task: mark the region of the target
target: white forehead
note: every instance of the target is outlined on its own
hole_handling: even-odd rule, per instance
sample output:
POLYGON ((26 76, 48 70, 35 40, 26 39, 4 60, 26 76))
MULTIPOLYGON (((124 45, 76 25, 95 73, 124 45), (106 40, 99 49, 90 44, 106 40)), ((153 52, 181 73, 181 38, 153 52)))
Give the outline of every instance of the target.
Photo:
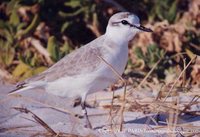
POLYGON ((138 18, 139 17, 134 14, 129 12, 120 12, 115 14, 110 18, 109 23, 109 24, 113 22, 117 22, 123 20, 127 20, 131 23, 136 24, 140 24, 140 19, 138 18))

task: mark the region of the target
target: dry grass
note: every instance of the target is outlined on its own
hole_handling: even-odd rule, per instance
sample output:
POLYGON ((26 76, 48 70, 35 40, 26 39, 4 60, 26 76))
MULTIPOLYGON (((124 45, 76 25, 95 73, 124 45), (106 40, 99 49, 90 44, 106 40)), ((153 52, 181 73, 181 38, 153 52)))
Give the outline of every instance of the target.
MULTIPOLYGON (((122 81, 124 85, 124 89, 123 102, 120 109, 120 124, 119 131, 122 131, 123 129, 124 118, 123 114, 125 109, 126 99, 126 94, 127 88, 126 90, 127 85, 127 81, 121 77, 121 76, 115 69, 115 68, 104 59, 102 57, 98 56, 101 61, 103 61, 112 71, 116 76, 117 78, 121 80, 121 83, 122 81)), ((113 100, 114 98, 112 98, 112 102, 111 106, 110 110, 111 108, 110 112, 112 113, 113 105, 113 100)), ((112 116, 111 114, 111 119, 113 119, 112 116)), ((111 128, 112 130, 112 125, 111 128)), ((112 96, 114 97, 114 95, 112 96)))
MULTIPOLYGON (((153 70, 152 69, 149 73, 142 81, 139 85, 140 88, 132 88, 127 87, 127 81, 121 77, 117 71, 107 62, 102 58, 100 58, 104 63, 108 65, 113 72, 124 84, 124 90, 119 94, 117 98, 113 91, 111 98, 101 98, 101 100, 108 99, 112 100, 110 104, 104 104, 104 107, 110 109, 109 113, 110 119, 109 118, 111 131, 113 130, 119 129, 119 131, 124 131, 123 125, 124 123, 124 112, 127 111, 143 112, 145 116, 145 114, 149 114, 154 113, 154 116, 149 116, 146 122, 146 129, 154 131, 160 130, 158 129, 166 130, 168 135, 173 137, 179 134, 186 136, 198 135, 200 133, 183 132, 187 128, 191 129, 195 129, 199 130, 195 126, 188 123, 183 124, 179 124, 179 120, 182 115, 187 114, 194 116, 200 116, 200 113, 197 111, 191 111, 190 108, 194 105, 199 104, 199 99, 200 97, 199 92, 193 92, 189 87, 188 89, 186 85, 185 71, 196 58, 195 56, 183 69, 177 78, 172 85, 163 85, 165 86, 159 89, 157 96, 151 96, 145 95, 141 98, 135 98, 133 95, 138 92, 143 93, 139 90, 144 90, 140 87, 146 87, 142 84, 149 84, 146 80, 150 74, 153 70), (159 124, 160 122, 157 116, 160 114, 164 114, 169 117, 166 120, 161 122, 167 125, 165 126, 160 126, 159 124), (193 98, 190 102, 186 102, 180 101, 181 96, 193 96, 193 98), (180 80, 181 77, 183 77, 182 82, 182 87, 175 86, 180 80), (151 121, 157 126, 153 127, 149 125, 151 121), (176 129, 184 129, 179 131, 176 129)), ((47 133, 39 133, 35 135, 42 134, 46 136, 77 136, 72 134, 59 133, 54 130, 35 114, 29 110, 25 108, 15 107, 15 109, 23 113, 27 113, 31 114, 34 120, 32 121, 37 123, 46 129, 47 133)), ((70 111, 66 110, 46 104, 35 101, 39 103, 44 106, 73 115, 76 115, 70 111)), ((22 98, 28 101, 35 102, 32 99, 25 97, 22 98)), ((155 69, 156 65, 152 68, 155 69)), ((161 61, 159 60, 157 64, 161 61)), ((102 115, 107 115, 106 113, 102 115)), ((100 116, 99 114, 95 116, 100 116)), ((151 88, 154 89, 155 87, 151 88)), ((27 119, 30 120, 32 119, 27 119)))
POLYGON ((14 109, 21 112, 22 113, 31 114, 33 119, 35 120, 29 119, 26 118, 26 119, 39 124, 40 125, 48 132, 44 133, 36 133, 33 135, 31 136, 44 136, 49 137, 53 136, 58 137, 80 137, 79 135, 71 134, 62 133, 54 131, 51 127, 38 116, 28 109, 27 108, 17 107, 13 107, 13 109, 14 109))
MULTIPOLYGON (((155 116, 151 117, 150 116, 146 122, 147 129, 154 130, 155 130, 159 127, 160 127, 169 131, 169 136, 175 136, 178 134, 183 134, 188 136, 200 134, 198 133, 185 133, 182 131, 177 131, 177 129, 185 127, 181 125, 183 124, 178 124, 178 119, 184 114, 189 114, 195 116, 200 116, 200 113, 197 111, 191 111, 190 109, 193 105, 197 105, 199 102, 199 93, 190 91, 186 84, 185 72, 186 70, 196 58, 196 56, 194 56, 187 65, 185 64, 183 69, 177 78, 169 88, 165 88, 169 86, 166 85, 162 88, 161 87, 159 92, 160 92, 156 98, 152 98, 150 99, 147 95, 147 98, 139 99, 132 98, 129 96, 126 100, 125 96, 130 95, 130 93, 137 92, 137 88, 134 89, 132 88, 128 90, 125 88, 124 94, 120 94, 120 95, 123 99, 122 100, 122 105, 123 106, 119 107, 117 112, 116 110, 114 114, 110 112, 110 116, 114 119, 114 117, 119 116, 123 116, 124 110, 125 111, 134 111, 148 113, 155 113, 155 116), (165 114, 169 116, 166 120, 166 122, 167 126, 159 126, 158 122, 155 117, 159 115, 157 114, 165 114), (194 96, 194 98, 189 102, 180 102, 180 97, 183 96, 189 96, 187 95, 194 96), (176 85, 180 79, 182 76, 182 87, 176 87, 176 85), (153 128, 149 125, 151 121, 157 126, 153 128), (166 89, 165 93, 164 95, 162 89, 166 89), (173 100, 168 100, 170 98, 173 100), (130 105, 125 105, 125 104, 129 104, 130 105)), ((159 63, 162 60, 160 59, 148 74, 142 81, 139 85, 140 89, 143 83, 144 84, 146 80, 151 73, 156 67, 159 63)), ((113 100, 114 96, 114 93, 112 97, 112 102, 110 106, 111 111, 116 106, 120 104, 113 100)), ((191 125, 187 128, 193 129, 194 127, 195 126, 191 125)), ((105 107, 109 108, 109 104, 105 104, 105 107)), ((120 124, 120 131, 122 131, 122 124, 120 124)), ((117 123, 114 123, 114 124, 116 128, 117 123)))

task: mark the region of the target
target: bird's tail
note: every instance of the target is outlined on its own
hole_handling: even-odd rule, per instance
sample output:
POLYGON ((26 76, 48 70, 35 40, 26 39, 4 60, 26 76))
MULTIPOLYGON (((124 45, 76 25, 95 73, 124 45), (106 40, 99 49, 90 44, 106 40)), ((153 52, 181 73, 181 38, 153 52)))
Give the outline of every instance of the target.
POLYGON ((18 83, 15 89, 12 90, 7 94, 10 95, 21 92, 27 90, 32 89, 36 87, 44 87, 46 84, 46 82, 43 82, 39 81, 37 82, 33 82, 30 84, 24 82, 18 83))
POLYGON ((20 86, 22 87, 17 87, 9 92, 7 95, 10 95, 18 93, 29 89, 32 89, 34 87, 26 86, 28 87, 20 86))

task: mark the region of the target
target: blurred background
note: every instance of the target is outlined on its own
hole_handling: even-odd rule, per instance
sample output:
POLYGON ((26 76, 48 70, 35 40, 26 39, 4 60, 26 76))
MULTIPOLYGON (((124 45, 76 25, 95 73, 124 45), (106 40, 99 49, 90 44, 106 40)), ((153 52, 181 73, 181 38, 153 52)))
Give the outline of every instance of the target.
MULTIPOLYGON (((146 81, 153 84, 162 83, 168 84, 173 83, 178 76, 190 60, 200 53, 200 0, 111 0, 1 0, 0 5, 0 77, 3 81, 13 83, 27 78, 43 71, 69 53, 75 49, 80 47, 101 35, 104 34, 109 17, 115 13, 121 11, 128 11, 137 14, 140 18, 143 25, 154 30, 153 34, 147 33, 141 33, 129 44, 129 61, 124 75, 128 79, 133 82, 139 83, 149 72, 152 68, 153 71, 146 81)), ((180 85, 200 85, 200 60, 198 56, 184 73, 179 82, 180 85)))

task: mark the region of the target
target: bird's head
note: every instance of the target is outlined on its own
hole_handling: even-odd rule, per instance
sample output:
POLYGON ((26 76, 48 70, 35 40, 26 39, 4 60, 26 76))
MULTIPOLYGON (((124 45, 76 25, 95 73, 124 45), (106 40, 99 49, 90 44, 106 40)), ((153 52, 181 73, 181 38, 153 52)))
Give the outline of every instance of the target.
POLYGON ((129 41, 139 32, 152 32, 152 30, 148 28, 146 28, 140 24, 140 19, 135 15, 129 12, 121 12, 114 14, 109 20, 106 31, 106 35, 108 35, 111 39, 115 39, 119 41, 122 40, 129 41))

